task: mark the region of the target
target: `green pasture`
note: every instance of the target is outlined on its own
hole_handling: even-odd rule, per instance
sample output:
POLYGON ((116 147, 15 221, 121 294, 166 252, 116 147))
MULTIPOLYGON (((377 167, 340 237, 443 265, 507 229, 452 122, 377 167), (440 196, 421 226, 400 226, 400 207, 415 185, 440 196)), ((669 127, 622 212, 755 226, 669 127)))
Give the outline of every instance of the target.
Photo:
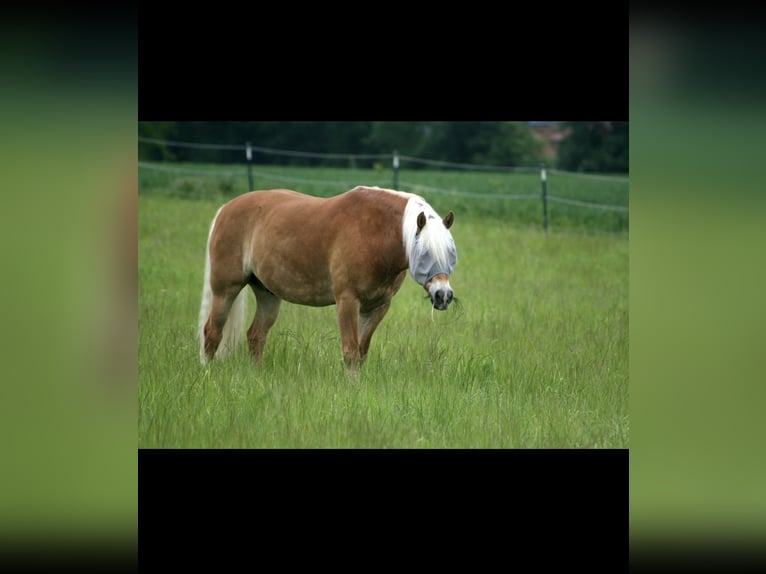
MULTIPOLYGON (((542 225, 543 216, 541 176, 539 172, 525 173, 509 173, 403 169, 399 171, 398 190, 422 194, 439 213, 451 209, 464 218, 474 217, 500 219, 506 223, 542 225)), ((629 226, 628 207, 629 180, 623 176, 597 176, 564 173, 548 170, 546 183, 548 220, 551 229, 579 229, 585 231, 627 232, 629 226), (571 205, 571 200, 596 206, 571 205), (608 209, 603 206, 617 206, 623 210, 608 209)), ((167 166, 171 171, 161 171, 145 168, 139 170, 141 193, 188 199, 208 199, 222 201, 250 190, 247 166, 232 164, 210 165, 174 163, 167 166)), ((285 187, 313 195, 327 197, 360 185, 374 185, 390 188, 394 187, 393 170, 378 165, 377 169, 356 169, 269 166, 252 167, 253 189, 267 189, 285 187)))
MULTIPOLYGON (((242 176, 165 173, 140 169, 139 220, 139 448, 624 448, 628 446, 628 250, 627 213, 555 205, 551 210, 548 234, 540 226, 540 201, 507 200, 419 191, 441 214, 452 208, 457 216, 452 230, 460 259, 450 281, 460 303, 443 312, 433 311, 423 289, 408 277, 373 339, 368 360, 358 377, 348 377, 343 365, 334 307, 312 308, 285 303, 267 342, 262 366, 252 366, 245 345, 234 355, 204 367, 200 364, 196 328, 202 287, 205 243, 209 224, 221 202, 247 189, 247 171, 241 168, 242 176)), ((471 174, 459 172, 410 172, 400 180, 464 193, 503 194, 540 192, 539 174, 471 174)), ((579 179, 551 174, 548 184, 579 200, 627 205, 627 181, 579 179)), ((320 170, 270 167, 257 170, 256 188, 287 187, 317 195, 333 195, 357 185, 267 182, 264 172, 313 181, 320 170)), ((322 170, 322 179, 391 186, 389 170, 322 170)), ((239 168, 216 166, 219 171, 239 168)))

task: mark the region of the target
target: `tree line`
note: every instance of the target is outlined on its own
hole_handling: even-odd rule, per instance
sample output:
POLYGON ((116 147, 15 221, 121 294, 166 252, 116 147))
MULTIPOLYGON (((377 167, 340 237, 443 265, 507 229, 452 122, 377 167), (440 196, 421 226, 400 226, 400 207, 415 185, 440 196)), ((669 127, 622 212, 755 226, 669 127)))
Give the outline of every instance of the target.
MULTIPOLYGON (((402 155, 447 162, 510 167, 536 166, 544 161, 548 166, 571 171, 628 173, 628 122, 558 122, 555 127, 565 136, 559 145, 556 159, 543 157, 544 142, 534 136, 531 126, 525 122, 454 121, 448 122, 424 121, 370 121, 366 122, 348 121, 188 122, 139 122, 138 136, 163 140, 220 144, 243 145, 247 142, 259 147, 303 152, 365 155, 398 153, 402 155)), ((224 163, 243 163, 244 150, 183 148, 139 142, 139 158, 143 160, 224 163)), ((348 165, 336 159, 296 157, 257 153, 253 161, 258 164, 333 166, 348 165)), ((379 159, 359 159, 352 162, 355 167, 372 167, 379 159)))

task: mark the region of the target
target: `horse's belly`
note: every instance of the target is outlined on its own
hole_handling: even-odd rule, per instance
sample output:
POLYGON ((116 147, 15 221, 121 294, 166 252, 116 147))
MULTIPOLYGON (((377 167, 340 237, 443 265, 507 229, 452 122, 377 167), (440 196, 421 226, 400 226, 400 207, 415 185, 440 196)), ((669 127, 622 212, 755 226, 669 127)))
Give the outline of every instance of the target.
POLYGON ((297 290, 284 291, 281 295, 276 293, 280 298, 292 303, 318 307, 326 306, 335 304, 335 299, 332 293, 323 293, 309 292, 297 290))
POLYGON ((281 266, 271 270, 265 269, 255 273, 261 283, 274 294, 281 299, 293 303, 312 306, 327 306, 335 303, 332 287, 332 282, 329 277, 310 274, 300 269, 281 266))

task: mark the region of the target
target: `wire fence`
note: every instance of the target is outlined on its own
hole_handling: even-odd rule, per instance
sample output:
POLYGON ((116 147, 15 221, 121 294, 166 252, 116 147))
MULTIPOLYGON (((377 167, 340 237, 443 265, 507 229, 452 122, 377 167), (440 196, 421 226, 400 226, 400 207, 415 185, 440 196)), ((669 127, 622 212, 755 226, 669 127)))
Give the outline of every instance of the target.
MULTIPOLYGON (((400 155, 395 151, 389 154, 356 154, 324 153, 277 149, 245 144, 223 144, 173 141, 139 136, 138 140, 140 144, 206 150, 226 150, 244 152, 249 188, 254 189, 254 178, 263 179, 279 183, 295 183, 317 185, 333 185, 351 187, 358 185, 359 181, 307 178, 255 169, 253 162, 253 153, 299 158, 307 158, 354 161, 359 160, 390 160, 393 172, 393 188, 398 190, 494 200, 541 200, 543 204, 543 225, 547 229, 548 202, 590 209, 628 213, 628 205, 622 205, 580 200, 548 193, 547 186, 547 174, 606 182, 628 183, 628 177, 599 174, 589 174, 553 169, 548 170, 545 165, 537 166, 494 166, 459 163, 400 155), (399 181, 401 162, 438 168, 482 172, 531 174, 540 173, 541 193, 483 193, 425 185, 409 181, 399 181)), ((142 170, 201 176, 222 176, 238 178, 243 176, 242 170, 210 169, 173 165, 163 162, 139 161, 138 168, 142 170)), ((392 179, 373 181, 365 181, 365 185, 390 186, 392 179)))
MULTIPOLYGON (((139 169, 161 171, 170 173, 189 174, 204 176, 223 176, 240 177, 243 175, 241 171, 209 169, 201 169, 184 167, 168 166, 161 164, 143 161, 139 161, 138 164, 139 169)), ((251 174, 258 178, 278 182, 292 183, 323 184, 353 186, 359 183, 355 181, 323 179, 302 178, 258 170, 253 170, 251 174)), ((375 182, 369 182, 369 185, 377 185, 381 186, 390 184, 390 180, 380 180, 375 182)))
MULTIPOLYGON (((396 164, 396 158, 402 161, 442 168, 463 169, 473 171, 483 171, 529 173, 539 172, 540 167, 534 166, 504 166, 460 163, 398 155, 396 151, 386 154, 349 154, 310 152, 287 150, 256 146, 249 144, 217 144, 174 141, 138 136, 138 141, 142 143, 182 148, 218 150, 237 150, 247 153, 248 149, 254 152, 270 155, 322 159, 362 160, 387 159, 396 164)), ((622 181, 627 180, 628 176, 618 176, 572 172, 563 170, 551 169, 551 173, 595 179, 622 181)))

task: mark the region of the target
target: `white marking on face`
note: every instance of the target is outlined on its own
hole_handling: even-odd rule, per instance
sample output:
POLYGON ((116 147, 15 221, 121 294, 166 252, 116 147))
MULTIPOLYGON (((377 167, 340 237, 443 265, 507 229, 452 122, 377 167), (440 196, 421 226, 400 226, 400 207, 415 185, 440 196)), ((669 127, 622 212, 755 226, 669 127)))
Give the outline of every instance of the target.
POLYGON ((452 300, 452 290, 448 278, 439 277, 432 280, 428 287, 429 294, 434 307, 438 309, 446 309, 452 300))

